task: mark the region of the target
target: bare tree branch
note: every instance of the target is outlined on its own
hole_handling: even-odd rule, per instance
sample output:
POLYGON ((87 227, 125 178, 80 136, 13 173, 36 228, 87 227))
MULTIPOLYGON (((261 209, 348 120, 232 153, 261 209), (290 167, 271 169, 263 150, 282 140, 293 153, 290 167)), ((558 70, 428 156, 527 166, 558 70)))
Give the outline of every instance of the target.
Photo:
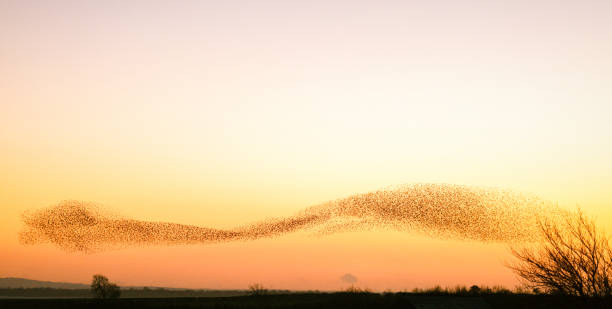
POLYGON ((610 281, 612 274, 612 252, 608 236, 597 228, 593 220, 587 217, 580 210, 574 214, 568 214, 561 223, 546 221, 538 222, 542 237, 539 247, 533 247, 511 248, 511 252, 515 256, 517 261, 509 267, 532 287, 544 290, 549 293, 583 297, 612 297, 612 291, 610 281))

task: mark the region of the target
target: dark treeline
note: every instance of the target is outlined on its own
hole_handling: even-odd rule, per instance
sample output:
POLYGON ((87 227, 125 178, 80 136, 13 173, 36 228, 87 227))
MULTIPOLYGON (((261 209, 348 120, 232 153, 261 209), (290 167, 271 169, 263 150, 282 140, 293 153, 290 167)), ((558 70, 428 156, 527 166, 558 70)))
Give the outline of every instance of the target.
MULTIPOLYGON (((264 288, 258 293, 248 290, 224 290, 190 289, 142 288, 125 288, 121 289, 121 298, 169 298, 192 297, 228 297, 254 295, 305 294, 377 294, 369 290, 353 286, 343 291, 333 292, 309 291, 269 290, 264 288)), ((533 294, 533 292, 519 289, 514 290, 510 290, 503 287, 486 287, 471 286, 473 287, 458 286, 454 288, 443 288, 438 286, 426 289, 415 288, 410 292, 396 292, 401 294, 432 296, 463 296, 486 295, 512 295, 533 294)), ((70 289, 48 288, 0 288, 0 297, 10 298, 10 297, 33 298, 94 298, 91 289, 70 289)), ((394 292, 387 291, 381 294, 394 294, 394 292)))

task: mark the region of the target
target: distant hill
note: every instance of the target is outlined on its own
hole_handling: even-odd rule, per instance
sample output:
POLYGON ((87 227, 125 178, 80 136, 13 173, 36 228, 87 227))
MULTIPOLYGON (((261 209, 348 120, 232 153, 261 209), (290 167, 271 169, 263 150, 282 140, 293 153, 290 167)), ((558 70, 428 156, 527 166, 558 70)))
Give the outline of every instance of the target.
POLYGON ((22 278, 10 278, 0 278, 0 288, 45 288, 68 289, 88 289, 91 287, 87 284, 71 283, 59 282, 41 281, 22 278))
MULTIPOLYGON (((20 278, 0 278, 0 308, 3 308, 1 299, 6 298, 92 298, 89 285, 85 284, 43 281, 20 278)), ((247 294, 248 292, 244 290, 226 290, 192 289, 149 287, 122 286, 122 297, 133 298, 195 297, 221 297, 242 296, 247 294)), ((269 291, 274 294, 282 291, 269 291)), ((287 293, 286 290, 281 292, 287 293)))
MULTIPOLYGON (((13 288, 43 288, 66 289, 85 289, 90 290, 90 284, 73 283, 59 282, 43 281, 21 278, 6 277, 8 278, 0 278, 0 289, 13 288)), ((168 287, 146 286, 119 286, 123 289, 142 289, 146 288, 153 289, 157 289, 176 290, 180 291, 187 290, 193 290, 195 289, 184 288, 168 287)), ((210 290, 208 289, 196 289, 199 290, 210 290)))

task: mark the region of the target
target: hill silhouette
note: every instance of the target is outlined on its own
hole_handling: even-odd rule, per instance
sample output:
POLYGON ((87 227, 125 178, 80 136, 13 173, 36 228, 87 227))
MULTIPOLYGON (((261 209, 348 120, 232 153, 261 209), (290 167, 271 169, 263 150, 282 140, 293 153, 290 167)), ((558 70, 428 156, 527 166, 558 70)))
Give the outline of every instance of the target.
POLYGON ((49 281, 43 281, 21 278, 9 277, 4 278, 0 278, 0 288, 44 288, 67 289, 89 289, 89 285, 80 283, 55 282, 49 281))
MULTIPOLYGON (((68 290, 75 290, 90 289, 89 283, 73 283, 65 282, 43 281, 23 278, 11 277, 6 277, 4 278, 0 278, 0 289, 16 289, 23 288, 27 289, 38 288, 44 288, 68 290)), ((131 289, 142 289, 146 288, 153 289, 176 290, 192 290, 185 288, 169 287, 147 286, 121 286, 122 288, 131 289)), ((202 291, 207 289, 198 289, 202 291)))

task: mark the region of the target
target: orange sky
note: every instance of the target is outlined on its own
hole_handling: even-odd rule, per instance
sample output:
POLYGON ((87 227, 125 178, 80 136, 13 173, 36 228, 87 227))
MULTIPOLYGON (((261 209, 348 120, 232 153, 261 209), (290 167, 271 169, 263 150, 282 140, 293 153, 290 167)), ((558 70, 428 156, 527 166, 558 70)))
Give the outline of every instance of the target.
POLYGON ((608 1, 548 1, 493 4, 488 1, 431 1, 427 4, 311 1, 227 1, 223 4, 188 2, 174 5, 153 1, 96 4, 79 1, 40 2, 2 1, 0 9, 0 277, 14 276, 45 280, 87 282, 93 273, 102 273, 121 284, 241 289, 254 282, 281 289, 337 289, 346 286, 339 278, 348 272, 358 278, 357 285, 378 290, 461 284, 517 284, 513 274, 502 265, 509 258, 505 245, 442 241, 404 233, 378 231, 315 237, 299 233, 274 239, 201 246, 134 248, 89 255, 66 253, 50 245, 22 246, 18 241, 21 212, 73 199, 97 202, 132 218, 226 228, 274 216, 285 216, 318 203, 397 184, 427 182, 499 187, 532 193, 570 208, 579 205, 609 230, 612 225, 612 59, 612 24, 608 15, 612 7, 608 1))

